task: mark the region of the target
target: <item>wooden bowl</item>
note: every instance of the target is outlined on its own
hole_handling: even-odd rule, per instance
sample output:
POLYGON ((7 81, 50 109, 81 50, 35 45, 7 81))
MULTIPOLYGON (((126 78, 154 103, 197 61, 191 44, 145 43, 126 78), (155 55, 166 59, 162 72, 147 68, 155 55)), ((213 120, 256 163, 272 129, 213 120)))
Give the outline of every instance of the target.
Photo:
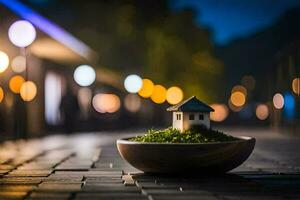
POLYGON ((163 143, 141 142, 136 142, 130 141, 126 138, 117 140, 117 147, 120 154, 126 161, 134 167, 144 172, 149 173, 195 173, 199 174, 208 173, 224 173, 237 167, 245 161, 253 151, 255 144, 255 138, 240 136, 238 141, 207 143, 163 143))

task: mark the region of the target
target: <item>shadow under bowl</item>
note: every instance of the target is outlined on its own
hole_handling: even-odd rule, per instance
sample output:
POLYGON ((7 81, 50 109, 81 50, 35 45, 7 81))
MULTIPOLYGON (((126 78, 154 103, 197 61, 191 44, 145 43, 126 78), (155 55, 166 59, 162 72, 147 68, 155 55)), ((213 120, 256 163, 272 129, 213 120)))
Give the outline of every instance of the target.
POLYGON ((201 174, 214 173, 224 173, 233 169, 240 165, 249 157, 253 150, 255 145, 256 138, 240 136, 239 140, 227 142, 203 143, 165 143, 139 142, 129 141, 130 138, 126 138, 117 140, 117 147, 120 154, 126 161, 134 167, 146 173, 182 173, 186 174, 193 173, 201 174))

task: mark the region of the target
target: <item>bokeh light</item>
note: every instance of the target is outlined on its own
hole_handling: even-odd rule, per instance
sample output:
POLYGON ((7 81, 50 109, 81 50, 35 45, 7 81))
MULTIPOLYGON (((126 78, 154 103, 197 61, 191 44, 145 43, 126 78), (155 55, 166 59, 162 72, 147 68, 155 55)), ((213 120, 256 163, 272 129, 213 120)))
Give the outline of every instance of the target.
POLYGON ((256 108, 256 117, 260 120, 264 120, 268 118, 269 114, 269 110, 267 105, 263 104, 259 104, 256 108))
POLYGON ((100 113, 113 113, 119 110, 121 105, 120 100, 118 96, 114 94, 97 94, 93 97, 92 104, 93 106, 96 111, 100 113))
POLYGON ((224 121, 227 117, 229 113, 229 111, 226 105, 222 104, 211 104, 213 105, 209 105, 216 111, 210 113, 210 119, 213 121, 220 122, 224 121))
POLYGON ((273 97, 273 104, 276 109, 282 109, 284 105, 284 98, 282 94, 278 93, 276 93, 273 97))
POLYGON ((285 101, 284 109, 284 113, 287 118, 293 118, 295 113, 295 107, 296 105, 294 97, 291 92, 285 92, 284 95, 284 103, 285 101))
POLYGON ((244 94, 244 96, 247 96, 247 90, 244 86, 240 85, 237 85, 233 87, 231 91, 231 93, 240 92, 244 94))
POLYGON ((141 106, 141 101, 140 97, 135 94, 127 94, 124 99, 124 105, 127 110, 131 112, 136 112, 140 110, 141 106))
POLYGON ((242 85, 246 87, 247 89, 252 90, 255 88, 256 81, 255 80, 253 76, 249 75, 245 75, 245 77, 244 75, 241 81, 242 85))
POLYGON ((11 64, 12 70, 16 73, 21 73, 25 71, 26 67, 26 58, 23 56, 17 56, 12 60, 11 64))
POLYGON ((173 104, 177 104, 183 100, 183 91, 178 87, 175 86, 171 87, 167 90, 166 94, 166 98, 168 102, 168 103, 173 104))
POLYGON ((231 110, 235 112, 238 112, 242 110, 243 108, 244 107, 239 107, 232 104, 231 99, 228 100, 228 105, 231 110))
POLYGON ((91 66, 87 65, 81 65, 77 67, 74 72, 74 79, 77 84, 81 86, 89 86, 95 81, 96 77, 96 73, 94 69, 91 66))
POLYGON ((23 100, 29 102, 27 101, 32 101, 35 97, 37 93, 37 87, 35 83, 31 81, 27 81, 23 83, 20 89, 20 95, 23 100))
POLYGON ((132 74, 130 75, 129 75, 125 78, 124 82, 124 86, 126 90, 130 93, 138 93, 141 88, 142 88, 143 82, 141 78, 138 75, 132 74))
POLYGON ((152 101, 158 104, 161 104, 165 102, 166 98, 166 90, 163 86, 159 85, 155 85, 153 89, 153 92, 151 96, 152 101))
POLYGON ((245 104, 246 100, 245 94, 239 91, 236 91, 232 93, 230 99, 231 102, 234 106, 241 107, 245 104))
POLYGON ((144 98, 148 98, 151 97, 153 91, 154 85, 152 81, 148 79, 143 79, 142 82, 142 87, 138 92, 139 95, 144 98))
POLYGON ((0 87, 0 103, 3 101, 4 97, 4 91, 2 87, 0 87))
POLYGON ((293 78, 292 84, 292 88, 294 93, 298 95, 300 95, 300 78, 295 78, 294 80, 293 78))
POLYGON ((7 68, 9 64, 9 58, 7 54, 1 51, 0 52, 0 73, 4 72, 7 68))
POLYGON ((285 93, 284 99, 285 103, 285 107, 288 109, 292 109, 290 110, 294 109, 295 106, 295 102, 294 98, 291 93, 285 93))
POLYGON ((9 87, 12 92, 16 94, 20 93, 21 86, 22 86, 25 81, 23 77, 19 75, 16 75, 12 77, 9 82, 9 87))
POLYGON ((10 40, 15 46, 20 47, 26 47, 28 46, 35 40, 36 36, 36 31, 34 27, 30 22, 24 20, 20 20, 15 22, 9 27, 8 34, 10 40))

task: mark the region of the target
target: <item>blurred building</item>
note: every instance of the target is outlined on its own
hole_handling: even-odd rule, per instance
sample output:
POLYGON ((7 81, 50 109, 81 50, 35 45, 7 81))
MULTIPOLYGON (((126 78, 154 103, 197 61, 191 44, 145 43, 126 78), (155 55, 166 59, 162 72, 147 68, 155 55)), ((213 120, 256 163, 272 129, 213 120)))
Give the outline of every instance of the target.
MULTIPOLYGON (((117 72, 102 66, 98 66, 96 53, 92 49, 69 33, 60 28, 60 27, 49 21, 44 22, 57 28, 57 32, 49 32, 45 29, 36 26, 37 34, 37 38, 30 46, 25 49, 20 49, 14 46, 9 40, 7 32, 11 24, 15 21, 19 19, 18 15, 23 15, 17 10, 11 10, 0 5, 0 11, 3 15, 0 25, 1 29, 0 36, 1 45, 0 50, 4 52, 9 56, 10 62, 9 67, 4 72, 0 74, 0 82, 3 89, 4 95, 3 101, 0 105, 1 109, 0 115, 1 123, 1 138, 9 138, 14 137, 23 138, 40 136, 52 131, 56 132, 61 131, 73 132, 78 131, 91 131, 108 129, 117 129, 130 126, 150 126, 150 124, 159 125, 165 125, 165 118, 163 113, 157 114, 162 117, 153 118, 154 114, 163 110, 157 107, 150 102, 139 98, 127 98, 127 104, 124 100, 127 94, 123 87, 123 77, 117 72), (19 94, 12 92, 10 86, 10 81, 15 75, 34 82, 37 87, 37 94, 32 101, 26 102, 21 99, 19 94), (82 64, 88 64, 94 67, 96 74, 96 81, 90 87, 81 87, 75 83, 73 76, 75 68, 82 64), (98 112, 93 103, 93 98, 98 94, 113 94, 117 99, 113 112, 105 113, 98 112), (26 55, 26 70, 16 72, 13 67, 14 58, 26 55), (90 54, 87 57, 86 50, 88 49, 90 54), (57 33, 65 33, 58 35, 52 35, 57 33), (69 124, 66 128, 66 120, 69 124), (83 45, 86 49, 81 50, 83 45), (63 42, 70 40, 70 43, 63 42), (77 47, 76 44, 82 45, 77 47), (68 98, 63 98, 68 95, 68 98)), ((108 106, 112 107, 112 102, 108 102, 108 106)), ((42 16, 34 16, 41 17, 40 21, 45 20, 42 16)))
POLYGON ((284 105, 283 109, 273 109, 273 115, 272 124, 277 127, 283 125, 287 127, 299 128, 300 112, 300 94, 299 90, 300 64, 300 36, 299 39, 294 41, 287 45, 280 51, 278 53, 274 62, 274 69, 269 77, 268 86, 272 92, 270 92, 274 94, 279 92, 283 95, 284 99, 284 105))
POLYGON ((231 113, 225 122, 232 124, 236 124, 238 120, 240 125, 256 125, 268 126, 270 125, 278 127, 285 125, 289 126, 293 124, 297 126, 297 119, 299 115, 299 97, 293 92, 292 85, 293 79, 299 77, 299 41, 300 29, 298 25, 300 18, 300 8, 295 8, 288 11, 277 20, 274 24, 247 37, 237 39, 224 46, 220 46, 215 50, 220 59, 224 61, 225 69, 225 79, 227 86, 224 93, 224 101, 230 98, 231 90, 237 85, 245 85, 244 81, 245 77, 253 77, 255 81, 255 89, 247 91, 246 103, 241 109, 231 113), (273 98, 276 93, 280 93, 285 101, 284 105, 281 109, 274 108, 273 98), (267 118, 259 118, 257 115, 257 109, 260 104, 266 105, 268 109, 268 113, 267 118))

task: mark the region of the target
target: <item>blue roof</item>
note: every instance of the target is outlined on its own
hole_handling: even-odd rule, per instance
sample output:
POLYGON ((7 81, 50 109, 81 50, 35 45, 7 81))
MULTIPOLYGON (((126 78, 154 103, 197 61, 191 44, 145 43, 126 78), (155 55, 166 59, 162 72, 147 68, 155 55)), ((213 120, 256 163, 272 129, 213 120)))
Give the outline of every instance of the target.
POLYGON ((188 99, 176 105, 172 106, 167 109, 167 111, 174 111, 191 112, 213 112, 214 110, 213 108, 197 99, 196 96, 193 96, 188 99))

